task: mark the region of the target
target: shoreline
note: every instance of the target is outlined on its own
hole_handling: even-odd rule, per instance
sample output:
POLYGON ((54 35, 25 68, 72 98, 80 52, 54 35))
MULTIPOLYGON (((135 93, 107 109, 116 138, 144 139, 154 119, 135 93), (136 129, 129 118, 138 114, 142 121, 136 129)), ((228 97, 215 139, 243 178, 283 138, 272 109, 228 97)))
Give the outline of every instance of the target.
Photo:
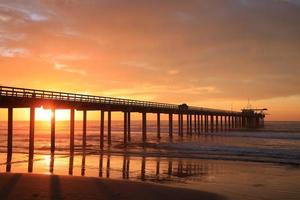
MULTIPOLYGON (((203 153, 192 154, 188 152, 181 152, 181 154, 170 152, 166 153, 160 152, 145 152, 141 153, 133 151, 126 151, 128 152, 120 151, 111 151, 103 150, 102 152, 96 151, 87 152, 84 156, 97 156, 101 154, 105 155, 116 156, 129 156, 136 157, 159 158, 167 158, 184 159, 207 160, 225 161, 238 162, 246 162, 257 163, 268 164, 281 165, 300 166, 300 160, 291 159, 283 158, 277 158, 262 156, 240 155, 223 154, 203 153)), ((58 152, 54 155, 62 158, 66 158, 70 157, 70 155, 58 152)), ((23 160, 19 161, 11 162, 11 164, 18 163, 27 163, 29 160, 23 160)), ((29 152, 13 152, 16 154, 27 155, 29 152)), ((34 155, 49 155, 49 153, 38 152, 34 155)), ((82 152, 75 152, 73 156, 82 156, 82 152)), ((39 161, 44 159, 34 159, 34 161, 39 161)), ((5 161, 4 163, 0 163, 0 165, 6 165, 5 161)), ((0 154, 5 154, 5 152, 0 152, 0 154)))
POLYGON ((131 199, 135 200, 145 199, 153 199, 192 200, 197 199, 222 200, 226 199, 225 197, 217 194, 208 192, 188 189, 164 186, 158 184, 137 182, 138 181, 118 180, 106 179, 89 177, 67 176, 20 173, 0 173, 0 199, 53 199, 57 200, 64 199, 123 199, 131 199))

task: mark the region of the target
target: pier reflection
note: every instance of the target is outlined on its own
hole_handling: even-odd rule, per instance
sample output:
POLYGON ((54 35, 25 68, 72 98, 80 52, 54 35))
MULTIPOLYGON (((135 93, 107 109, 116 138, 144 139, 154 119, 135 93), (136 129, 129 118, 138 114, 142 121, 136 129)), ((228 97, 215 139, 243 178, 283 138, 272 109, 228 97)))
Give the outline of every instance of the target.
POLYGON ((194 179, 200 179, 204 178, 210 174, 215 173, 214 165, 209 164, 206 160, 194 160, 158 157, 149 157, 143 156, 139 157, 135 156, 127 155, 120 156, 109 153, 102 153, 99 155, 89 155, 84 151, 80 154, 71 153, 67 156, 56 155, 53 153, 47 157, 42 155, 38 156, 34 161, 26 160, 26 155, 15 155, 16 158, 23 161, 12 161, 12 155, 7 154, 7 161, 10 161, 5 163, 6 167, 6 172, 21 172, 46 173, 64 175, 87 176, 106 178, 112 178, 136 180, 158 182, 175 181, 177 182, 194 179), (20 159, 23 156, 25 159, 20 159), (43 162, 47 159, 48 162, 43 162), (34 168, 32 167, 34 163, 34 168))

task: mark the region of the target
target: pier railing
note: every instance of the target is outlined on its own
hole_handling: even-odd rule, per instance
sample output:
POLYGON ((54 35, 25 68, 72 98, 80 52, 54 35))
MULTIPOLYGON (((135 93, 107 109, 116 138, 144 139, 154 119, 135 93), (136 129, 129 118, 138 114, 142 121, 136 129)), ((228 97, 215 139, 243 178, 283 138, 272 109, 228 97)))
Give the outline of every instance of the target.
MULTIPOLYGON (((148 101, 134 100, 130 99, 109 97, 81 94, 61 92, 53 91, 42 90, 22 88, 14 87, 0 86, 0 96, 11 97, 24 98, 33 99, 56 100, 60 101, 77 102, 90 103, 112 105, 137 106, 142 107, 155 108, 159 108, 175 110, 179 110, 179 105, 176 104, 162 103, 148 101)), ((188 106, 188 111, 212 112, 219 113, 226 113, 237 114, 241 112, 238 112, 225 110, 208 108, 191 106, 188 106)))
POLYGON ((172 104, 162 103, 147 101, 136 100, 121 98, 107 97, 90 95, 70 93, 52 91, 40 90, 21 88, 0 86, 0 96, 13 97, 37 99, 53 100, 66 101, 74 102, 93 103, 105 104, 122 105, 148 107, 163 108, 174 109, 178 109, 178 105, 172 104))

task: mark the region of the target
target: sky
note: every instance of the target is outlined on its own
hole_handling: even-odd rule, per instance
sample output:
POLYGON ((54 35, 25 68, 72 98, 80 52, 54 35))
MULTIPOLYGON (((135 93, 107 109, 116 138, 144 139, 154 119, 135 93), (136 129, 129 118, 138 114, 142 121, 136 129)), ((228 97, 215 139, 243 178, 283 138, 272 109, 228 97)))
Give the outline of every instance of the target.
POLYGON ((20 0, 0 0, 0 85, 23 87, 136 99, 172 103, 186 103, 190 105, 231 110, 239 110, 247 105, 249 100, 253 108, 269 108, 267 120, 300 120, 300 0, 159 0, 144 1, 140 0, 20 0))

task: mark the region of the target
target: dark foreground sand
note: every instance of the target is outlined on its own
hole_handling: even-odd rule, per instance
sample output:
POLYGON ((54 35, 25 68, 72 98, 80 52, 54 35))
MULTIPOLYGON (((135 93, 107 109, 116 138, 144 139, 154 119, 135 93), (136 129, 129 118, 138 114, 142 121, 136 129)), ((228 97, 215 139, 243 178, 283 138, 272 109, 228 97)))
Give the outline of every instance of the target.
POLYGON ((220 200, 225 198, 218 195, 206 192, 175 188, 151 184, 137 182, 113 180, 95 178, 48 175, 24 174, 14 174, 0 173, 0 199, 44 199, 76 199, 80 200, 99 199, 128 199, 145 200, 149 199, 180 200, 199 200, 203 199, 220 200))

